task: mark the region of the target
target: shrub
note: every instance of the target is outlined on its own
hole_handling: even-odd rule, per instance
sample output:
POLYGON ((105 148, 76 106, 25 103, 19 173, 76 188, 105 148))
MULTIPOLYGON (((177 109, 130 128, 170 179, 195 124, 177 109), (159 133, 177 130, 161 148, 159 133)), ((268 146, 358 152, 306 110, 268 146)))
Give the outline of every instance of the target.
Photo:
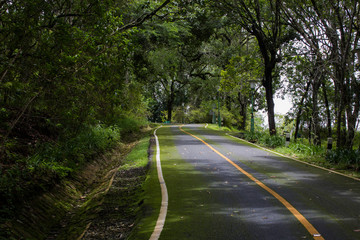
POLYGON ((326 156, 326 160, 334 164, 342 165, 347 168, 353 168, 357 171, 359 170, 360 162, 360 150, 344 149, 335 149, 337 150, 332 150, 327 152, 326 156))
POLYGON ((190 123, 198 123, 209 122, 209 116, 208 112, 207 112, 200 108, 194 108, 196 109, 191 109, 187 117, 190 123))
POLYGON ((248 132, 244 132, 243 137, 246 140, 253 143, 259 142, 258 141, 260 138, 262 134, 259 132, 253 132, 255 133, 248 132))
POLYGON ((282 146, 285 144, 285 138, 277 135, 271 136, 267 134, 266 134, 259 138, 259 143, 267 147, 274 148, 282 146))
POLYGON ((48 172, 49 174, 53 173, 59 177, 65 177, 75 169, 81 166, 84 162, 93 158, 97 154, 101 153, 114 146, 115 143, 120 140, 120 129, 114 126, 106 127, 102 125, 97 125, 84 128, 79 134, 72 138, 64 140, 56 144, 43 144, 40 148, 37 154, 33 155, 27 160, 28 165, 32 172, 48 172))
POLYGON ((244 132, 241 137, 250 142, 257 143, 258 143, 266 147, 275 148, 281 146, 283 146, 285 142, 284 138, 280 136, 270 136, 269 134, 261 132, 253 132, 255 133, 248 132, 244 132))
POLYGON ((49 143, 38 145, 36 151, 37 153, 29 157, 18 157, 11 166, 4 166, 0 164, 0 214, 7 218, 15 208, 16 202, 20 201, 30 194, 47 189, 58 180, 64 178, 75 170, 80 168, 84 162, 92 159, 97 155, 114 146, 115 143, 120 140, 120 129, 116 127, 107 127, 100 125, 90 127, 86 127, 77 135, 71 138, 66 138, 56 143, 49 143))

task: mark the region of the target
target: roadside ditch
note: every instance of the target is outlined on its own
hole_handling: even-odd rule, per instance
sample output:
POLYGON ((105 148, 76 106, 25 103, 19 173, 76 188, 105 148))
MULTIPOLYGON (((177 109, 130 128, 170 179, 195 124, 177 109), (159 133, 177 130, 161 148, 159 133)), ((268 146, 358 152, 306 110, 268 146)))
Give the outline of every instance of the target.
MULTIPOLYGON (((80 172, 71 178, 63 181, 57 185, 50 191, 41 195, 25 201, 22 208, 18 210, 17 217, 6 223, 3 230, 7 231, 12 239, 43 239, 50 240, 57 239, 61 240, 74 239, 126 239, 136 224, 142 211, 144 195, 143 186, 150 164, 149 160, 146 166, 121 168, 126 162, 126 157, 140 141, 136 141, 126 144, 120 144, 112 151, 105 154, 90 163, 80 172)), ((150 144, 148 155, 151 160, 150 144)))

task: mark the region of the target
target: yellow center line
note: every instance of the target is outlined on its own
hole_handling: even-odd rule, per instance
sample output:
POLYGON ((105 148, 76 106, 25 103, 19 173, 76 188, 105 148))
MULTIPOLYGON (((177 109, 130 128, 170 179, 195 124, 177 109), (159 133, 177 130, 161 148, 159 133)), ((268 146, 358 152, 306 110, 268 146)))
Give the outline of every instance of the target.
POLYGON ((203 143, 212 150, 224 159, 249 178, 262 188, 268 192, 281 202, 301 223, 313 237, 313 238, 317 240, 321 240, 324 239, 321 235, 309 221, 293 206, 286 200, 281 196, 273 190, 257 179, 251 174, 246 171, 236 164, 234 162, 218 151, 206 142, 200 138, 182 129, 182 126, 179 126, 180 130, 189 135, 197 139, 203 143))

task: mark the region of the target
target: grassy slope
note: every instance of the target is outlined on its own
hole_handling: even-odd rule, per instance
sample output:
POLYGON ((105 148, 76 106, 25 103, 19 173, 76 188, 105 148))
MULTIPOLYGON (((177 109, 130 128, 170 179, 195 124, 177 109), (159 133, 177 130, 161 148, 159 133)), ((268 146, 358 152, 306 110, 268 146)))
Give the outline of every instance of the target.
MULTIPOLYGON (((8 222, 6 226, 11 229, 14 239, 21 236, 27 239, 42 239, 57 236, 57 239, 75 239, 83 232, 86 226, 96 227, 96 221, 105 217, 109 220, 122 221, 124 227, 121 228, 117 227, 116 231, 120 231, 124 235, 128 235, 134 225, 141 208, 143 196, 143 184, 146 177, 146 171, 148 163, 148 158, 149 138, 148 133, 141 133, 148 136, 138 141, 133 141, 128 144, 121 144, 115 149, 99 157, 72 178, 61 183, 53 190, 29 201, 25 204, 31 206, 30 211, 26 208, 17 215, 18 221, 15 218, 12 222, 8 222), (130 149, 133 149, 129 155, 130 149), (51 233, 49 237, 49 230, 51 233)), ((89 232, 87 239, 91 239, 96 232, 100 232, 99 228, 89 232)), ((114 222, 108 221, 109 223, 105 227, 109 227, 114 222)), ((108 231, 104 228, 100 231, 108 231)))

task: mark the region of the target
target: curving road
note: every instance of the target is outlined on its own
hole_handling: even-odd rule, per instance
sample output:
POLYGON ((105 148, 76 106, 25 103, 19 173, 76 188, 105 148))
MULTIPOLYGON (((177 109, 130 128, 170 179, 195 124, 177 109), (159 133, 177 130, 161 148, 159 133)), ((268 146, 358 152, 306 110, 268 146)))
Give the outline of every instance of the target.
POLYGON ((187 125, 181 128, 175 126, 158 129, 158 133, 161 150, 161 160, 163 168, 163 175, 167 186, 169 199, 166 220, 159 239, 305 239, 360 239, 360 182, 334 173, 278 156, 212 130, 205 129, 202 125, 187 125))

